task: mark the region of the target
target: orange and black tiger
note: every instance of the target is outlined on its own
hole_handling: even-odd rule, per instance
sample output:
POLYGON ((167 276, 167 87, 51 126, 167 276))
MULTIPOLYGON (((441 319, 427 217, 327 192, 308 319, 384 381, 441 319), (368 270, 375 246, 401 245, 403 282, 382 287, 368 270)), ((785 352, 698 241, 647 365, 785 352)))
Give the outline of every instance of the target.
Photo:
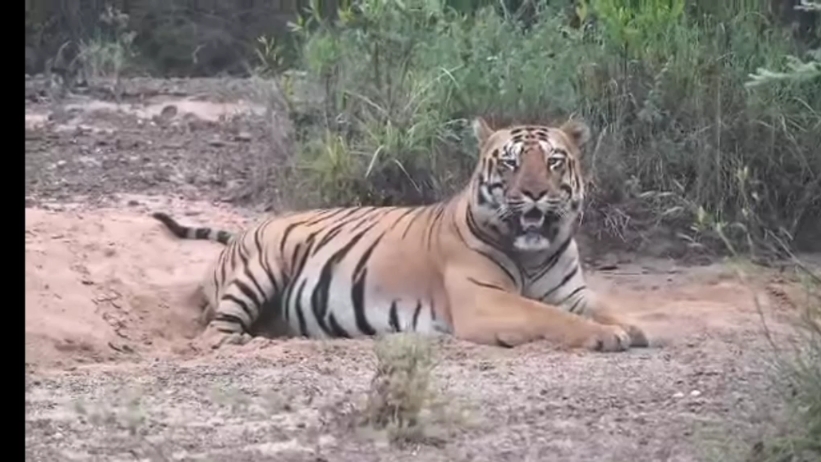
POLYGON ((564 346, 616 351, 649 344, 642 330, 617 316, 585 284, 574 235, 583 205, 584 185, 580 168, 580 148, 591 138, 588 126, 572 119, 561 126, 515 126, 495 131, 479 118, 473 128, 480 145, 480 160, 466 188, 448 200, 421 207, 360 207, 311 210, 269 217, 237 234, 205 228, 185 228, 163 213, 153 214, 180 238, 213 240, 227 245, 201 285, 209 323, 203 338, 211 345, 246 342, 263 322, 287 326, 294 334, 316 338, 361 337, 393 332, 446 333, 477 343, 512 346, 543 338, 564 346))

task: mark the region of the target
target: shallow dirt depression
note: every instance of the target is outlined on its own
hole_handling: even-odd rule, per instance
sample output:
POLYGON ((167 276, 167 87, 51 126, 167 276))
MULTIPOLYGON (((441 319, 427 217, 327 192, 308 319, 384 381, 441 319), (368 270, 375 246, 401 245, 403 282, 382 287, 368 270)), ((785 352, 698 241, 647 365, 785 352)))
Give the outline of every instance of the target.
MULTIPOLYGON (((374 372, 373 341, 256 340, 248 345, 202 354, 191 349, 188 342, 199 332, 198 311, 187 298, 220 248, 216 243, 175 240, 149 214, 167 210, 185 223, 217 225, 236 230, 257 212, 211 202, 242 181, 242 174, 223 169, 222 183, 207 180, 213 162, 263 149, 262 124, 254 113, 186 129, 173 123, 137 126, 128 112, 73 113, 79 124, 107 123, 114 130, 61 130, 58 123, 27 127, 26 290, 26 461, 88 460, 375 461, 666 461, 733 460, 762 438, 773 434, 784 413, 778 393, 770 380, 772 349, 764 333, 764 322, 779 343, 792 333, 794 287, 775 272, 756 271, 752 285, 743 285, 728 265, 686 267, 667 260, 631 257, 605 271, 588 268, 590 284, 608 296, 650 334, 653 347, 616 354, 557 351, 538 343, 510 350, 446 340, 437 346, 432 388, 438 401, 446 403, 429 429, 436 437, 400 447, 388 444, 384 435, 354 425, 374 372), (221 140, 201 146, 201 140, 221 140)), ((171 85, 179 95, 182 82, 149 85, 171 85)), ((26 111, 45 111, 32 102, 26 111)), ((185 84, 207 86, 206 80, 185 84)))

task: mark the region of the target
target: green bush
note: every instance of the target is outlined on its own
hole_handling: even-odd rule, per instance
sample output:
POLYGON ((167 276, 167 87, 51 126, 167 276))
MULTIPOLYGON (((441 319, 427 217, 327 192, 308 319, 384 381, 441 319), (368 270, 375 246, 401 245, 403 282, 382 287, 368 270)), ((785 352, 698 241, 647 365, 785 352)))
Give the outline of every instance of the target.
POLYGON ((602 217, 615 236, 664 222, 686 232, 691 240, 716 235, 715 223, 732 224, 720 231, 731 238, 754 236, 748 243, 762 242, 769 232, 789 237, 814 226, 821 210, 821 90, 818 75, 759 88, 744 86, 754 69, 780 67, 798 47, 787 30, 770 19, 759 1, 737 0, 717 6, 673 0, 578 0, 573 21, 566 3, 532 1, 526 15, 492 5, 468 13, 439 0, 359 0, 342 6, 335 21, 310 14, 295 24, 303 69, 320 98, 300 114, 299 149, 293 177, 301 204, 416 203, 440 198, 461 186, 474 167, 477 149, 467 127, 469 118, 484 114, 497 124, 516 122, 552 122, 574 114, 584 117, 599 135, 584 160, 593 186, 590 211, 602 217))

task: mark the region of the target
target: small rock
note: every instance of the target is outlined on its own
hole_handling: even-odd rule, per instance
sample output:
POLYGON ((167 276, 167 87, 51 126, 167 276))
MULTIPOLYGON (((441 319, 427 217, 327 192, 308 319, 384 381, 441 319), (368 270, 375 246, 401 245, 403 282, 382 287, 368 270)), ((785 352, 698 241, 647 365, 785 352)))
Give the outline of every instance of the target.
POLYGON ((252 140, 252 137, 250 133, 245 131, 240 131, 235 137, 236 141, 248 142, 252 140))
POLYGON ((701 392, 698 390, 694 390, 690 392, 690 396, 695 397, 697 397, 701 395, 701 392))
POLYGON ((177 115, 178 111, 177 106, 172 104, 164 106, 160 113, 160 115, 162 118, 167 120, 172 118, 177 115))
POLYGON ((684 397, 684 394, 681 392, 676 392, 673 396, 673 398, 679 399, 684 397))
POLYGON ((90 156, 81 156, 77 158, 77 162, 85 166, 92 167, 97 167, 101 166, 101 162, 97 159, 94 158, 90 156))
POLYGON ((118 341, 110 341, 108 344, 109 347, 116 351, 123 353, 132 353, 135 351, 129 345, 118 341))

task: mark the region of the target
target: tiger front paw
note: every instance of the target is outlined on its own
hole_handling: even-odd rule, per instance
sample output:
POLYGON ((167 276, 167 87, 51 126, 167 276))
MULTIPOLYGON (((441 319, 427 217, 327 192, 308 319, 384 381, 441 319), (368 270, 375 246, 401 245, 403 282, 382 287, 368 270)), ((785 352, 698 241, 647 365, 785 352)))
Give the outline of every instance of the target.
POLYGON ((636 326, 632 325, 625 325, 621 328, 626 331, 630 338, 630 346, 633 347, 644 348, 649 347, 649 341, 646 335, 643 330, 636 326))
POLYGON ((201 335, 195 340, 194 345, 196 349, 203 351, 208 351, 215 350, 226 344, 231 345, 243 345, 249 342, 252 338, 248 333, 242 332, 223 332, 209 325, 201 335))
POLYGON ((624 351, 630 348, 631 344, 631 336, 621 327, 613 325, 601 325, 584 341, 583 346, 589 350, 605 352, 617 352, 624 351))

